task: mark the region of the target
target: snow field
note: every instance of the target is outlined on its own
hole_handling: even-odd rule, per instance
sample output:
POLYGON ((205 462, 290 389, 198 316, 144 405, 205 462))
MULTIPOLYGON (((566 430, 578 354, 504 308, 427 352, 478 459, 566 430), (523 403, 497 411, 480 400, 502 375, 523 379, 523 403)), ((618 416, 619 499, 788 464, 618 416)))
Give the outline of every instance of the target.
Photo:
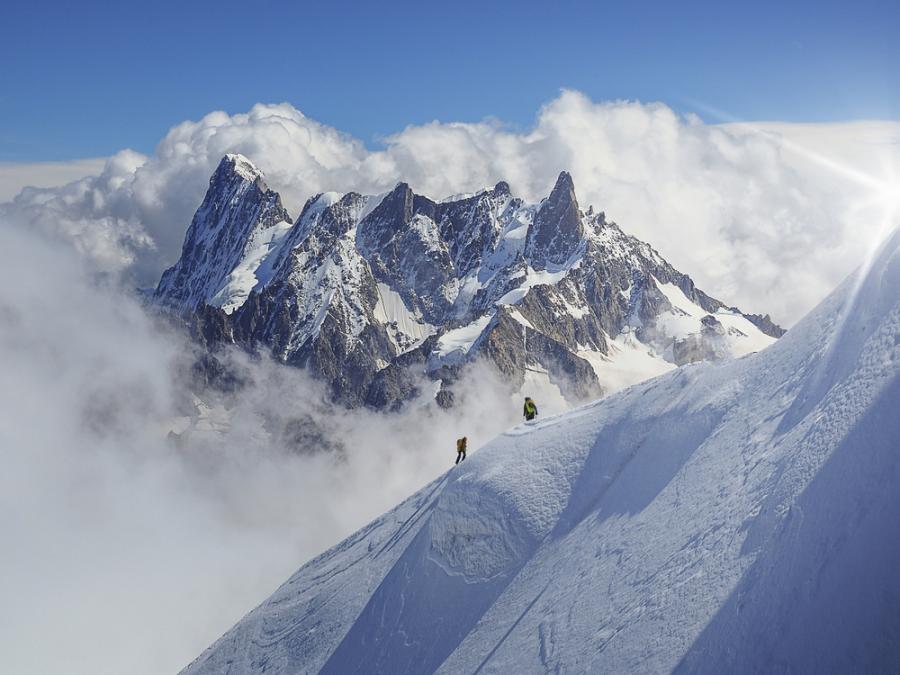
POLYGON ((233 675, 261 672, 472 673, 547 672, 890 672, 900 660, 899 576, 900 544, 893 534, 900 509, 900 445, 900 252, 900 231, 883 248, 861 280, 849 280, 783 338, 761 353, 718 364, 689 365, 579 409, 513 428, 403 504, 305 567, 193 664, 187 673, 220 672, 226 664, 233 675))

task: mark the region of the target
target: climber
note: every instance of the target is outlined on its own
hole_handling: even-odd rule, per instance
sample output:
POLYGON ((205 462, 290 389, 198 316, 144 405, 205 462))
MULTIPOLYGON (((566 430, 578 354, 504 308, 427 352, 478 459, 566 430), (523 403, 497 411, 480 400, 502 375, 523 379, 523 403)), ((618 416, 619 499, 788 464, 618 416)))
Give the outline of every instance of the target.
POLYGON ((534 419, 538 412, 537 408, 533 400, 529 397, 525 397, 525 401, 523 411, 526 421, 530 421, 534 419))
POLYGON ((465 436, 457 440, 457 455, 456 464, 466 459, 467 439, 465 436))

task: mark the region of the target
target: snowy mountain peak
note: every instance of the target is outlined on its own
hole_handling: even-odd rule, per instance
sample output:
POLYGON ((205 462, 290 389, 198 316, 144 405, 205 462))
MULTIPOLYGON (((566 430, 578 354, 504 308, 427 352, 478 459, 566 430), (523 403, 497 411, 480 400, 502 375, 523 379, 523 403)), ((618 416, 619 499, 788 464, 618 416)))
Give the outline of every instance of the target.
POLYGON ((258 179, 263 178, 263 174, 256 165, 243 155, 235 153, 230 153, 223 156, 211 180, 215 179, 217 175, 234 175, 248 181, 254 181, 258 179))
POLYGON ((406 209, 406 203, 411 201, 415 195, 408 183, 402 182, 398 182, 392 191, 391 190, 382 202, 392 200, 398 203, 402 202, 406 209))
POLYGON ((343 195, 335 192, 319 193, 307 200, 297 220, 298 224, 302 227, 308 229, 312 223, 316 221, 321 214, 331 207, 341 199, 343 195))
POLYGON ((221 160, 216 172, 223 171, 230 171, 246 180, 253 181, 264 176, 262 173, 248 158, 243 155, 234 153, 235 154, 226 154, 221 160))
POLYGON ((159 301, 180 311, 193 310, 206 305, 223 308, 228 314, 239 306, 260 281, 257 270, 265 276, 268 270, 264 264, 291 227, 292 221, 277 193, 268 189, 259 171, 242 155, 225 155, 211 178, 207 192, 187 231, 181 257, 175 265, 164 272, 155 294, 159 301))
POLYGON ((324 192, 308 199, 294 226, 277 197, 259 177, 251 181, 239 155, 226 155, 210 182, 210 188, 187 233, 181 259, 161 278, 156 298, 182 312, 199 312, 200 332, 205 340, 237 342, 248 348, 264 346, 285 362, 307 367, 330 382, 335 397, 348 404, 395 407, 420 390, 423 377, 440 381, 443 402, 452 400, 452 387, 465 366, 477 358, 489 359, 513 388, 542 386, 571 401, 592 398, 688 362, 732 358, 769 345, 781 330, 763 318, 745 315, 698 290, 690 278, 671 267, 649 245, 625 234, 601 212, 580 212, 571 175, 562 171, 549 197, 535 205, 513 196, 506 181, 474 194, 437 201, 416 193, 404 181, 382 196, 324 192))

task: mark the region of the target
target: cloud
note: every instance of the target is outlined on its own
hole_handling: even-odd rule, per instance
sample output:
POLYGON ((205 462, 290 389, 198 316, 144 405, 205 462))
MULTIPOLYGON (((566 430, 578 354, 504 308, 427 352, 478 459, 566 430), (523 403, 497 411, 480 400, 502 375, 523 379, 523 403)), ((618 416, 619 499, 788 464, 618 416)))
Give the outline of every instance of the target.
POLYGON ((564 91, 540 110, 533 128, 520 133, 492 120, 479 123, 433 123, 409 127, 385 139, 383 149, 371 151, 351 136, 309 118, 288 104, 254 106, 248 114, 228 115, 219 111, 172 128, 150 158, 126 150, 110 159, 102 174, 61 188, 25 191, 2 210, 18 222, 41 223, 62 235, 106 272, 127 272, 141 285, 154 285, 163 269, 177 260, 186 227, 222 154, 240 151, 256 162, 295 215, 308 196, 322 190, 382 192, 401 180, 434 197, 475 190, 503 179, 529 200, 545 197, 560 169, 572 171, 580 201, 604 210, 627 231, 648 241, 706 291, 747 311, 770 312, 782 323, 792 324, 859 263, 882 229, 877 206, 859 209, 873 190, 858 174, 881 176, 891 167, 900 172, 900 122, 806 125, 709 125, 692 116, 680 117, 665 105, 622 101, 596 103, 575 91, 564 91), (811 159, 809 148, 830 157, 832 166, 811 159))
POLYGON ((26 163, 6 162, 0 162, 0 202, 4 202, 13 198, 27 187, 35 187, 44 188, 61 186, 85 177, 99 175, 105 163, 106 158, 91 158, 71 161, 26 163))
POLYGON ((31 230, 5 226, 0 227, 0 362, 4 363, 0 410, 0 537, 7 545, 0 559, 0 591, 6 608, 0 621, 0 647, 6 671, 23 674, 56 672, 101 674, 177 672, 304 562, 386 510, 449 467, 455 458, 455 438, 466 433, 474 449, 519 420, 520 405, 488 370, 458 390, 460 406, 449 413, 423 404, 393 416, 324 405, 322 391, 300 371, 236 352, 222 356, 245 383, 236 393, 205 392, 200 402, 185 377, 192 359, 192 346, 180 334, 159 324, 140 304, 66 247, 31 230), (325 444, 341 449, 321 453, 325 444))

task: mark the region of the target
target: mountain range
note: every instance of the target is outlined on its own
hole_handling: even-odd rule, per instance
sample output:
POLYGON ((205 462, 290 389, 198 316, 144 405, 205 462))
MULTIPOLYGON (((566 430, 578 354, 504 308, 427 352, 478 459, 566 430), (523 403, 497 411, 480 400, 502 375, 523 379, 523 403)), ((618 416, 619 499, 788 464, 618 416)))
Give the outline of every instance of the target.
POLYGON ((785 332, 765 316, 742 313, 698 289, 690 277, 673 268, 649 245, 625 233, 601 211, 580 208, 571 175, 561 173, 548 197, 533 205, 513 195, 505 181, 477 193, 436 200, 417 194, 404 182, 382 195, 323 193, 310 198, 294 221, 257 167, 242 155, 226 155, 211 178, 208 190, 188 229, 180 259, 163 274, 154 295, 157 302, 189 320, 197 336, 210 346, 231 343, 255 350, 262 347, 287 364, 303 367, 327 383, 334 399, 347 405, 394 409, 426 390, 443 406, 453 405, 454 385, 467 365, 481 358, 494 365, 515 392, 550 386, 569 402, 587 401, 686 363, 740 356, 766 347, 785 332))

